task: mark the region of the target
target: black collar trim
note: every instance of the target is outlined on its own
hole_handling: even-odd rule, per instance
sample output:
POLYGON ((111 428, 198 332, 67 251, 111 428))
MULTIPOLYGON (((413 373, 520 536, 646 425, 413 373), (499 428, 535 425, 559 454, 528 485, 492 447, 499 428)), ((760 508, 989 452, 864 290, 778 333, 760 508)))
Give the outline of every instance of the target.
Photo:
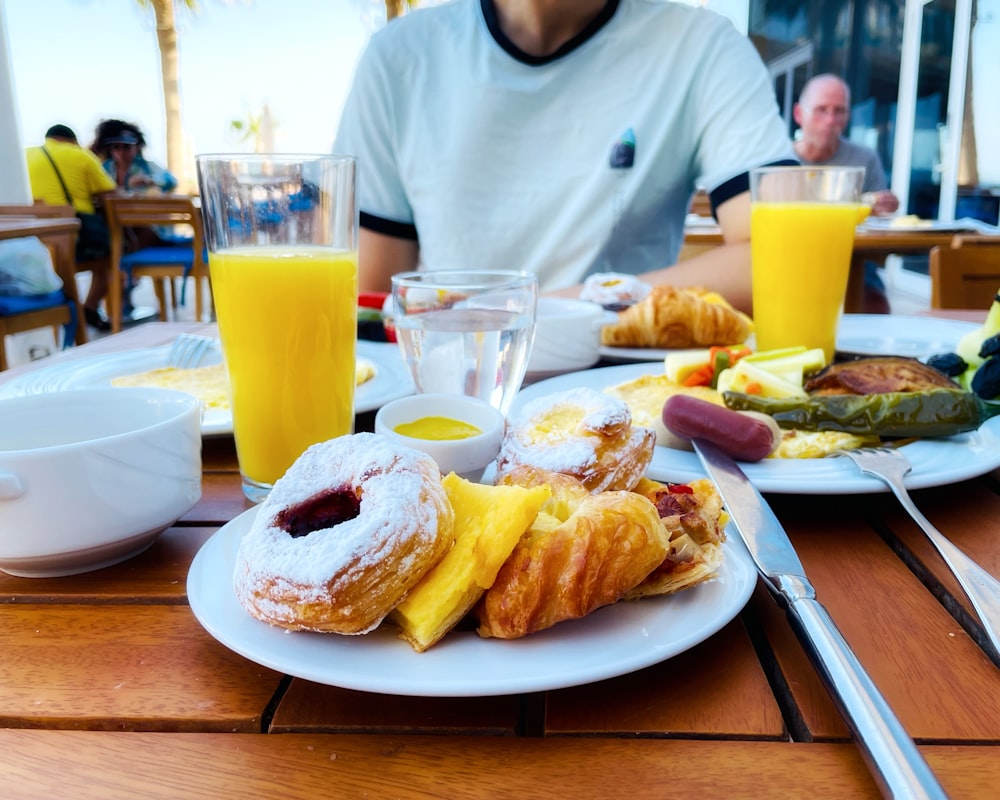
POLYGON ((481 9, 488 29, 496 42, 502 48, 513 58, 523 63, 534 66, 544 65, 560 58, 571 52, 595 35, 613 16, 619 6, 620 0, 608 0, 599 14, 581 31, 551 54, 540 56, 528 54, 519 49, 501 30, 497 17, 493 0, 480 0, 481 9))

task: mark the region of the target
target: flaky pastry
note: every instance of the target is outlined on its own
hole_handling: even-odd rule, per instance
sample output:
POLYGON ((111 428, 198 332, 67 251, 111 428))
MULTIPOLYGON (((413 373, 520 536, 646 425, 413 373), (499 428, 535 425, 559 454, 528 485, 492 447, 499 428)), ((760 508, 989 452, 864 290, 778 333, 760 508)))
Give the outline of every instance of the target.
POLYGON ((631 489, 643 474, 652 459, 656 436, 652 429, 633 426, 629 408, 623 401, 589 388, 577 388, 541 397, 525 405, 522 411, 509 425, 497 459, 497 476, 502 477, 521 464, 569 475, 580 481, 591 492, 631 489))
POLYGON ((591 494, 580 482, 569 476, 528 467, 517 467, 503 477, 504 484, 529 486, 548 485, 553 496, 545 502, 527 533, 520 540, 476 608, 480 636, 513 639, 537 632, 564 620, 582 617, 598 608, 616 602, 665 560, 669 539, 652 502, 635 492, 613 491, 591 494))
POLYGON ((721 295, 700 288, 680 289, 667 285, 658 285, 645 298, 619 313, 617 322, 604 327, 601 334, 601 344, 608 346, 663 348, 668 349, 731 345, 743 343, 752 331, 752 322, 749 317, 731 306, 721 295))
POLYGON ((713 483, 707 479, 697 479, 685 484, 663 484, 643 477, 634 491, 648 498, 656 507, 662 525, 669 538, 668 550, 664 559, 644 580, 625 595, 626 599, 635 599, 648 596, 670 594, 689 588, 715 576, 722 559, 721 545, 725 538, 724 529, 726 517, 722 509, 722 500, 713 483))

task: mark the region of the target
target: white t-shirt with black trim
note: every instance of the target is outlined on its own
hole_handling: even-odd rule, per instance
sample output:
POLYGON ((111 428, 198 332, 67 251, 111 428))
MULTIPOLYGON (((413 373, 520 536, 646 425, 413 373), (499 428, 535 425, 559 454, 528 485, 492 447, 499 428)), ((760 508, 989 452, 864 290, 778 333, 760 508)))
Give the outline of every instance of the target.
POLYGON ((673 264, 682 243, 684 217, 696 185, 707 188, 715 206, 747 189, 747 172, 754 166, 795 160, 767 73, 751 42, 715 12, 658 0, 612 0, 598 20, 552 57, 538 58, 521 53, 498 29, 490 0, 457 0, 396 19, 373 35, 358 64, 334 149, 359 158, 358 197, 363 226, 394 235, 419 239, 421 269, 468 268, 524 269, 538 274, 543 291, 578 284, 590 273, 601 271, 640 273, 673 264))

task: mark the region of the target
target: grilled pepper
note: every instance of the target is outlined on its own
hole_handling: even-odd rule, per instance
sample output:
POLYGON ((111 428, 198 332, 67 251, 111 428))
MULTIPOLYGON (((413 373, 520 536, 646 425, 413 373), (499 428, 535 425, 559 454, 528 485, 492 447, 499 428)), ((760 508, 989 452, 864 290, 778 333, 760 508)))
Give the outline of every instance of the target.
POLYGON ((963 390, 942 388, 923 392, 903 392, 861 395, 814 395, 804 398, 775 398, 729 392, 723 394, 724 403, 731 409, 757 411, 771 415, 780 427, 811 431, 837 431, 890 438, 901 437, 943 437, 977 429, 987 419, 1000 414, 1000 402, 987 402, 963 390))

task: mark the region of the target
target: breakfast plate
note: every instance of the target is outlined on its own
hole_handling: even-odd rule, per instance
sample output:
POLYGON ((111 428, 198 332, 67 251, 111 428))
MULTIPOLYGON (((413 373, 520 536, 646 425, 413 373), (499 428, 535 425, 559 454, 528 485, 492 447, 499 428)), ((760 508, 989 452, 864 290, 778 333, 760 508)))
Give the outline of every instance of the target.
POLYGON ((923 219, 908 215, 895 217, 871 217, 857 227, 860 232, 897 233, 930 232, 952 232, 973 231, 981 234, 988 235, 1000 233, 999 227, 974 218, 966 217, 956 220, 950 221, 923 219))
MULTIPOLYGON (((839 324, 836 347, 839 352, 855 355, 896 355, 922 358, 942 352, 950 352, 964 334, 977 327, 974 323, 940 318, 897 315, 844 314, 839 324)), ((664 359, 672 350, 652 348, 636 348, 601 346, 601 356, 608 361, 623 362, 646 362, 664 359)), ((753 336, 748 343, 753 347, 753 336)))
MULTIPOLYGON (((160 347, 139 349, 99 355, 88 359, 59 362, 35 370, 21 377, 0 385, 0 397, 44 394, 61 391, 109 386, 114 378, 166 367, 170 344, 160 347)), ((416 392, 413 381, 396 344, 358 340, 357 355, 374 363, 376 368, 375 376, 357 388, 355 394, 355 413, 374 411, 390 401, 416 392)), ((232 435, 232 416, 229 408, 210 408, 205 411, 202 422, 202 432, 204 436, 232 435)), ((221 362, 221 351, 217 345, 202 362, 205 366, 221 362)))
MULTIPOLYGON (((905 481, 907 488, 916 489, 949 484, 984 474, 1000 466, 1000 415, 987 421, 976 431, 945 438, 916 440, 900 448, 913 466, 905 481)), ((744 463, 740 466, 759 491, 790 494, 846 494, 887 492, 888 488, 878 479, 861 474, 856 466, 846 458, 829 457, 814 459, 768 459, 755 463, 744 463)), ((513 417, 527 401, 580 386, 600 390, 650 374, 662 374, 662 362, 620 365, 563 375, 533 384, 521 390, 515 398, 511 411, 513 417)), ((685 482, 706 476, 694 452, 657 446, 646 474, 656 481, 685 482)))
POLYGON ((188 574, 187 593, 191 609, 204 628, 223 645, 258 664, 303 679, 354 690, 410 696, 487 696, 551 690, 597 681, 633 672, 680 654, 716 633, 740 612, 756 585, 756 570, 738 536, 732 533, 724 544, 724 556, 718 577, 674 595, 619 603, 599 609, 582 619, 563 622, 548 629, 517 640, 482 639, 472 630, 454 630, 428 651, 417 653, 387 624, 363 636, 286 631, 251 618, 235 597, 232 578, 240 536, 248 530, 258 509, 254 507, 237 517, 212 536, 196 554, 188 574))

